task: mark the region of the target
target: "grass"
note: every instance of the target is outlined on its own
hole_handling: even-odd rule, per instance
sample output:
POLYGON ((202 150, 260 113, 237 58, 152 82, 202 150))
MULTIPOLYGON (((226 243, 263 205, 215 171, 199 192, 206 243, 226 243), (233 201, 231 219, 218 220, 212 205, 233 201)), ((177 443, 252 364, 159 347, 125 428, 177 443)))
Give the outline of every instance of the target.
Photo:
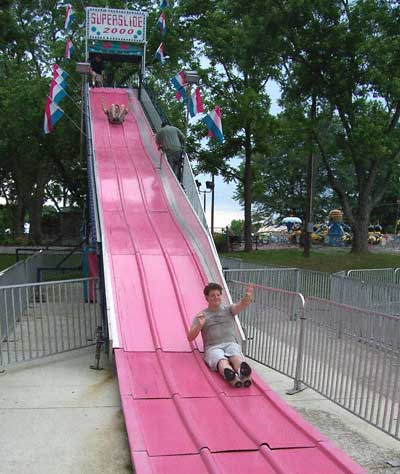
POLYGON ((293 267, 331 273, 351 269, 400 267, 400 254, 384 253, 353 254, 347 249, 326 248, 319 250, 312 250, 309 258, 303 258, 303 249, 294 248, 286 249, 263 250, 259 250, 248 253, 244 252, 224 253, 221 256, 239 258, 246 262, 250 262, 260 264, 266 264, 287 267, 293 267))
MULTIPOLYGON (((15 264, 16 262, 16 257, 15 253, 13 254, 0 254, 0 271, 1 271, 15 264)), ((25 258, 27 258, 24 256, 20 256, 20 259, 25 258)))

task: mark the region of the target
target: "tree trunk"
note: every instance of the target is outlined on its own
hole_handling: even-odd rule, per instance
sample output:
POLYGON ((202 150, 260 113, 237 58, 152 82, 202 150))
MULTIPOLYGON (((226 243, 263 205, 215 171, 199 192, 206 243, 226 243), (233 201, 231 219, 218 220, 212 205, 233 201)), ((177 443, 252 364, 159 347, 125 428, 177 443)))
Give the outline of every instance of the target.
POLYGON ((42 228, 41 223, 42 211, 44 200, 44 188, 40 189, 36 189, 35 193, 31 200, 29 204, 30 226, 30 238, 38 245, 42 244, 42 228))
POLYGON ((355 223, 352 225, 353 233, 352 249, 351 250, 352 253, 366 253, 369 251, 368 246, 368 233, 369 217, 369 213, 368 215, 364 215, 355 219, 355 223))
POLYGON ((16 205, 12 205, 11 207, 12 217, 12 235, 15 237, 19 237, 23 235, 25 210, 23 204, 18 200, 16 205))
POLYGON ((252 251, 252 217, 251 213, 252 195, 252 180, 251 157, 251 139, 249 126, 245 128, 245 157, 244 180, 244 204, 245 218, 244 227, 245 251, 248 252, 252 251))

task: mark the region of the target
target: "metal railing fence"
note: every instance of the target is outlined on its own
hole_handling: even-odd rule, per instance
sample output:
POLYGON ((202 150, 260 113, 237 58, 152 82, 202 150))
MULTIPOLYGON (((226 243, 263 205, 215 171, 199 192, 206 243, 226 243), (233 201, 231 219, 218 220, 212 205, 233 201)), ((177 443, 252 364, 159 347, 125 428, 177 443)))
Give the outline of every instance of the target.
POLYGON ((400 286, 392 284, 383 284, 367 282, 349 277, 342 277, 335 275, 331 275, 331 292, 330 299, 337 302, 364 309, 374 312, 400 316, 400 286))
MULTIPOLYGON (((305 296, 317 297, 379 313, 400 316, 400 285, 371 282, 366 282, 340 274, 332 274, 294 268, 251 268, 229 269, 225 268, 224 273, 226 280, 236 280, 244 282, 251 282, 262 286, 298 292, 305 296)), ((230 262, 231 266, 237 262, 230 262)))
POLYGON ((306 298, 305 307, 304 334, 300 381, 354 414, 393 436, 399 439, 400 407, 400 319, 392 316, 372 312, 316 298, 306 298))
POLYGON ((24 361, 28 361, 54 354, 88 346, 96 343, 96 329, 101 323, 101 315, 99 301, 98 279, 94 278, 68 280, 57 282, 30 284, 0 287, 0 367, 24 361))
POLYGON ((291 269, 267 268, 261 269, 254 269, 224 270, 224 274, 226 281, 239 281, 247 283, 251 283, 262 286, 290 291, 298 291, 298 273, 296 268, 291 269))
POLYGON ((232 269, 236 270, 241 269, 246 269, 250 270, 254 269, 277 268, 285 268, 283 267, 279 267, 275 265, 260 264, 245 262, 240 259, 232 257, 220 257, 221 264, 224 269, 232 269))
POLYGON ((188 156, 185 153, 183 163, 182 184, 186 195, 193 208, 197 215, 207 232, 209 232, 207 221, 203 209, 197 186, 196 185, 195 180, 188 156))
POLYGON ((370 283, 387 284, 400 284, 400 268, 383 268, 381 269, 351 269, 346 272, 346 276, 366 282, 370 283))
POLYGON ((167 120, 163 112, 160 108, 156 106, 156 101, 152 100, 151 93, 148 85, 141 88, 140 101, 154 131, 155 130, 159 130, 161 127, 162 119, 167 120))
MULTIPOLYGON (((239 316, 248 338, 245 350, 247 356, 294 379, 294 392, 303 384, 315 390, 349 411, 394 437, 400 440, 400 318, 352 307, 313 297, 302 298, 302 294, 255 285, 253 303, 239 316)), ((239 300, 243 295, 246 283, 230 280, 228 285, 234 300, 239 300)))
POLYGON ((226 279, 235 280, 256 284, 267 287, 280 289, 302 293, 303 295, 319 297, 329 299, 331 294, 331 275, 327 273, 304 270, 296 268, 263 268, 249 269, 243 268, 238 270, 230 269, 224 269, 224 275, 226 279))
MULTIPOLYGON (((300 294, 271 288, 265 288, 256 284, 253 301, 240 315, 240 320, 247 338, 245 350, 247 356, 293 378, 296 376, 297 352, 299 348, 300 322, 304 312, 304 299, 300 294)), ((244 289, 244 283, 231 280, 228 285, 233 301, 238 301, 243 297, 244 289)))

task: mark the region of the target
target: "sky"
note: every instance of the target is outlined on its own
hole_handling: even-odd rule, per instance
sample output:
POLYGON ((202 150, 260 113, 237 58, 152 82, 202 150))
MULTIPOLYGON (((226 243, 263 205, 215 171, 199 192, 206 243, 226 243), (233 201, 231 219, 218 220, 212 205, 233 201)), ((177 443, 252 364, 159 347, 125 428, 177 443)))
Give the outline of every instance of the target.
MULTIPOLYGON (((229 183, 224 183, 222 177, 216 175, 215 180, 215 196, 214 227, 216 229, 230 225, 231 221, 235 219, 239 219, 244 220, 244 212, 239 203, 232 198, 235 191, 236 186, 234 182, 229 183)), ((267 88, 271 99, 271 114, 277 114, 280 110, 278 103, 280 92, 278 84, 274 82, 270 82, 267 88)), ((211 194, 206 194, 206 215, 209 226, 211 225, 211 194)), ((210 174, 201 174, 195 177, 202 183, 201 189, 205 189, 205 182, 212 179, 210 174)), ((240 158, 235 161, 231 159, 231 164, 240 164, 240 158)), ((222 126, 223 128, 223 110, 222 112, 222 126)), ((202 204, 204 196, 201 195, 202 204)))

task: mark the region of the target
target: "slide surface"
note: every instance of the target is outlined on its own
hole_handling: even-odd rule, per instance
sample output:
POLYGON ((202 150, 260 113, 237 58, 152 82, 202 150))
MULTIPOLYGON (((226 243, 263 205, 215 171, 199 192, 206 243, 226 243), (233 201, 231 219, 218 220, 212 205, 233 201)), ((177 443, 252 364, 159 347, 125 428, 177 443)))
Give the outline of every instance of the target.
POLYGON ((365 473, 362 469, 304 420, 255 375, 252 388, 234 389, 206 367, 202 358, 200 337, 193 345, 185 337, 194 315, 206 306, 202 291, 204 286, 211 278, 216 279, 217 265, 207 237, 168 166, 160 160, 149 125, 135 96, 123 89, 92 89, 90 93, 93 142, 97 172, 97 184, 103 245, 109 312, 111 319, 111 337, 114 348, 121 397, 131 452, 136 474, 204 474, 208 473, 297 474, 316 474, 365 473), (122 125, 111 125, 100 108, 103 96, 107 107, 112 103, 126 104, 131 110, 122 125))

